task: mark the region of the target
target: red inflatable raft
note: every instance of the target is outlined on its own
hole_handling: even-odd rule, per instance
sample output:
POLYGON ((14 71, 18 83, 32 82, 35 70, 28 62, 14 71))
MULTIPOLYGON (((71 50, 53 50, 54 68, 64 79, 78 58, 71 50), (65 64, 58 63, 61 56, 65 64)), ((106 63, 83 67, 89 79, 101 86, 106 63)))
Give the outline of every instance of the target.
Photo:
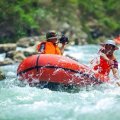
POLYGON ((39 83, 44 82, 61 84, 68 85, 82 86, 86 85, 97 84, 99 83, 107 80, 107 78, 103 78, 105 77, 98 74, 93 73, 87 66, 80 64, 77 62, 67 57, 63 56, 46 54, 41 54, 39 55, 34 55, 29 57, 22 61, 18 68, 17 73, 18 77, 19 75, 19 80, 24 81, 28 83, 39 83))

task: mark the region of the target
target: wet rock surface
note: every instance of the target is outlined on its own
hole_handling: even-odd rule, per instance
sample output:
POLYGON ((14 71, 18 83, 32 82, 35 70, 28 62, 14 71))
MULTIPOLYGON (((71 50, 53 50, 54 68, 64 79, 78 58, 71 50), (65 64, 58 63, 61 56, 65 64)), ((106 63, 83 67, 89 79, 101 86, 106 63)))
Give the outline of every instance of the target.
POLYGON ((5 79, 5 75, 0 69, 0 80, 1 80, 5 79))
POLYGON ((17 45, 15 44, 9 43, 7 44, 0 44, 0 53, 4 53, 8 52, 12 50, 16 50, 17 45))
POLYGON ((19 62, 19 63, 27 57, 32 55, 35 54, 36 54, 36 46, 40 41, 39 37, 27 37, 19 39, 17 43, 15 44, 10 43, 6 44, 0 44, 0 54, 5 53, 5 58, 2 60, 0 60, 0 66, 2 66, 17 63, 15 62, 19 62), (17 50, 18 46, 20 49, 21 50, 17 50))

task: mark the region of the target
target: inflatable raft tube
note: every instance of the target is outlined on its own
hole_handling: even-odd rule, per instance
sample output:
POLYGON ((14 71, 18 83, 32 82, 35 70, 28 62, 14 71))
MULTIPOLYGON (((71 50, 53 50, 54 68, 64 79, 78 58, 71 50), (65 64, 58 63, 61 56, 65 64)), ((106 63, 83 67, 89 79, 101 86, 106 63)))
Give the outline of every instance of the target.
POLYGON ((82 86, 94 84, 98 84, 102 82, 106 78, 101 77, 101 75, 97 74, 96 74, 86 66, 79 63, 67 57, 58 55, 42 54, 37 54, 39 55, 34 55, 29 57, 22 61, 18 67, 17 72, 18 78, 19 80, 30 84, 33 83, 40 83, 44 82, 56 84, 71 85, 78 86, 82 86))

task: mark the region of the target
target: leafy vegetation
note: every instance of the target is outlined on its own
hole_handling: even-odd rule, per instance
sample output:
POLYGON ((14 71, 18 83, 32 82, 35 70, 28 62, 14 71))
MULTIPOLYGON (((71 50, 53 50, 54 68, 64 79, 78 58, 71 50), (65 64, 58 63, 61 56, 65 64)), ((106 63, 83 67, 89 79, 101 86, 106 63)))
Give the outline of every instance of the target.
POLYGON ((89 43, 93 42, 93 39, 97 39, 90 33, 96 32, 96 28, 101 34, 99 35, 110 36, 117 34, 120 32, 120 11, 119 13, 120 5, 120 1, 112 0, 0 0, 0 43, 11 42, 15 42, 21 37, 25 36, 29 36, 40 35, 41 32, 45 32, 52 29, 59 31, 63 30, 67 31, 71 31, 75 33, 77 37, 80 37, 82 32, 87 33, 89 39, 88 40, 89 43))

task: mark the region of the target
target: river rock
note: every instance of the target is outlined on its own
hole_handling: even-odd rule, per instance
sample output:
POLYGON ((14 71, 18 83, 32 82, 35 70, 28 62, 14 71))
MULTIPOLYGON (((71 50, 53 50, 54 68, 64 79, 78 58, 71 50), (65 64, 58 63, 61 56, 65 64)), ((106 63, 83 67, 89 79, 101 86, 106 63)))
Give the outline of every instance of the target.
POLYGON ((21 62, 26 58, 22 51, 19 51, 15 52, 15 53, 13 57, 13 60, 16 62, 21 62))
POLYGON ((14 61, 13 60, 9 58, 5 58, 4 61, 0 61, 0 66, 8 65, 13 64, 14 64, 14 61))
POLYGON ((15 54, 16 54, 16 51, 10 51, 8 52, 7 52, 5 57, 8 58, 9 58, 13 59, 15 54))
POLYGON ((5 75, 0 69, 0 80, 1 80, 5 79, 5 75))
POLYGON ((36 54, 36 49, 34 45, 33 47, 29 47, 23 51, 25 56, 27 57, 30 56, 34 54, 36 54))
POLYGON ((12 50, 16 50, 16 44, 9 43, 7 44, 0 44, 0 53, 4 53, 8 52, 12 50))
POLYGON ((11 51, 7 53, 6 54, 6 58, 9 58, 15 61, 16 62, 20 62, 26 58, 24 55, 23 51, 11 51))
POLYGON ((18 40, 17 45, 19 47, 21 47, 26 48, 30 46, 34 46, 36 42, 40 40, 40 38, 38 37, 24 37, 26 38, 22 38, 18 40))

